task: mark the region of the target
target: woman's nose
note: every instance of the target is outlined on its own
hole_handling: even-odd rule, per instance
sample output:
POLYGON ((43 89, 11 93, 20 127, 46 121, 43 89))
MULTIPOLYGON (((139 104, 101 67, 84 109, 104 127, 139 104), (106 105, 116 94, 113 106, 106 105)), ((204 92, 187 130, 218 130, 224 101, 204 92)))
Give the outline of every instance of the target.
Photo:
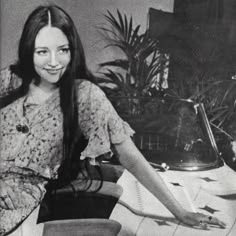
POLYGON ((55 52, 51 52, 48 64, 53 67, 56 67, 59 63, 58 58, 55 52))

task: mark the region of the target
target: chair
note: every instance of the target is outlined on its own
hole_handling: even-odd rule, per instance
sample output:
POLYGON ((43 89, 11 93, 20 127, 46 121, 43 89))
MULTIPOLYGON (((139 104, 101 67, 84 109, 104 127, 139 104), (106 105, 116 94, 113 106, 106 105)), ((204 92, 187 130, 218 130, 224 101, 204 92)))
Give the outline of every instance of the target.
POLYGON ((97 236, 117 236, 121 228, 121 225, 117 222, 113 220, 107 219, 75 219, 71 220, 61 220, 46 222, 44 224, 43 236, 97 236))

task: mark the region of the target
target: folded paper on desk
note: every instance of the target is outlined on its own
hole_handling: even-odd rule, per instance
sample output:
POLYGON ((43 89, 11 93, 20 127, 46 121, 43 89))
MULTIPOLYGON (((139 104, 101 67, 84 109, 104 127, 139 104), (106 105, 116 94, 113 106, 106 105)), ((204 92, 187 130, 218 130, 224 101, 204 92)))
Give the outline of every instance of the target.
MULTIPOLYGON (((123 205, 129 208, 133 212, 138 215, 149 216, 147 217, 155 218, 162 217, 173 218, 172 214, 161 202, 140 183, 131 173, 125 170, 120 178, 117 183, 123 188, 123 193, 120 198, 118 202, 123 205)), ((171 181, 164 175, 165 171, 164 173, 160 173, 160 175, 166 184, 168 188, 172 193, 180 204, 187 210, 192 211, 196 211, 194 206, 191 200, 188 192, 186 188, 182 185, 180 180, 175 179, 171 181)))

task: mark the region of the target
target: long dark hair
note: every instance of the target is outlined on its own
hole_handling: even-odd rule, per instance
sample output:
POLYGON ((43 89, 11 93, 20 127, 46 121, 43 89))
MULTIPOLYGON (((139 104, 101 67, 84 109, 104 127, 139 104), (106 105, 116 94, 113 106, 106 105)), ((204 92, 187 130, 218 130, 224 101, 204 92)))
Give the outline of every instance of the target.
POLYGON ((30 84, 34 78, 36 84, 41 82, 34 68, 33 57, 36 36, 41 29, 49 24, 49 14, 51 27, 59 28, 66 36, 68 40, 71 53, 71 60, 66 71, 58 83, 60 94, 60 103, 63 116, 63 130, 64 134, 63 141, 63 159, 62 164, 59 170, 59 179, 58 183, 65 184, 69 182, 76 177, 77 172, 85 168, 89 169, 89 164, 78 161, 80 153, 86 144, 86 141, 81 134, 78 123, 78 109, 76 104, 77 98, 76 99, 75 79, 80 78, 87 79, 95 83, 95 78, 86 66, 86 61, 82 44, 76 28, 70 16, 61 8, 55 5, 50 5, 46 6, 39 6, 31 13, 25 23, 19 44, 18 53, 18 62, 12 67, 12 71, 20 77, 22 78, 22 84, 19 89, 14 91, 10 96, 13 100, 25 95, 28 92, 30 84), (77 160, 78 167, 73 172, 72 169, 75 165, 74 160, 77 160))

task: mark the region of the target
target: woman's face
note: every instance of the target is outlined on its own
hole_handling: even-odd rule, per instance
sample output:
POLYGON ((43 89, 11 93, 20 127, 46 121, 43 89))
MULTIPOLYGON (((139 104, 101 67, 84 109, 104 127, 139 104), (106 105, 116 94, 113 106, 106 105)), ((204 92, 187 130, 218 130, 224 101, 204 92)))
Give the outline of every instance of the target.
POLYGON ((47 86, 56 86, 56 84, 60 79, 66 70, 69 63, 71 59, 71 54, 68 40, 65 34, 58 28, 49 26, 45 26, 45 27, 41 29, 36 37, 35 42, 35 47, 33 57, 35 71, 36 71, 40 78, 40 84, 47 86))

